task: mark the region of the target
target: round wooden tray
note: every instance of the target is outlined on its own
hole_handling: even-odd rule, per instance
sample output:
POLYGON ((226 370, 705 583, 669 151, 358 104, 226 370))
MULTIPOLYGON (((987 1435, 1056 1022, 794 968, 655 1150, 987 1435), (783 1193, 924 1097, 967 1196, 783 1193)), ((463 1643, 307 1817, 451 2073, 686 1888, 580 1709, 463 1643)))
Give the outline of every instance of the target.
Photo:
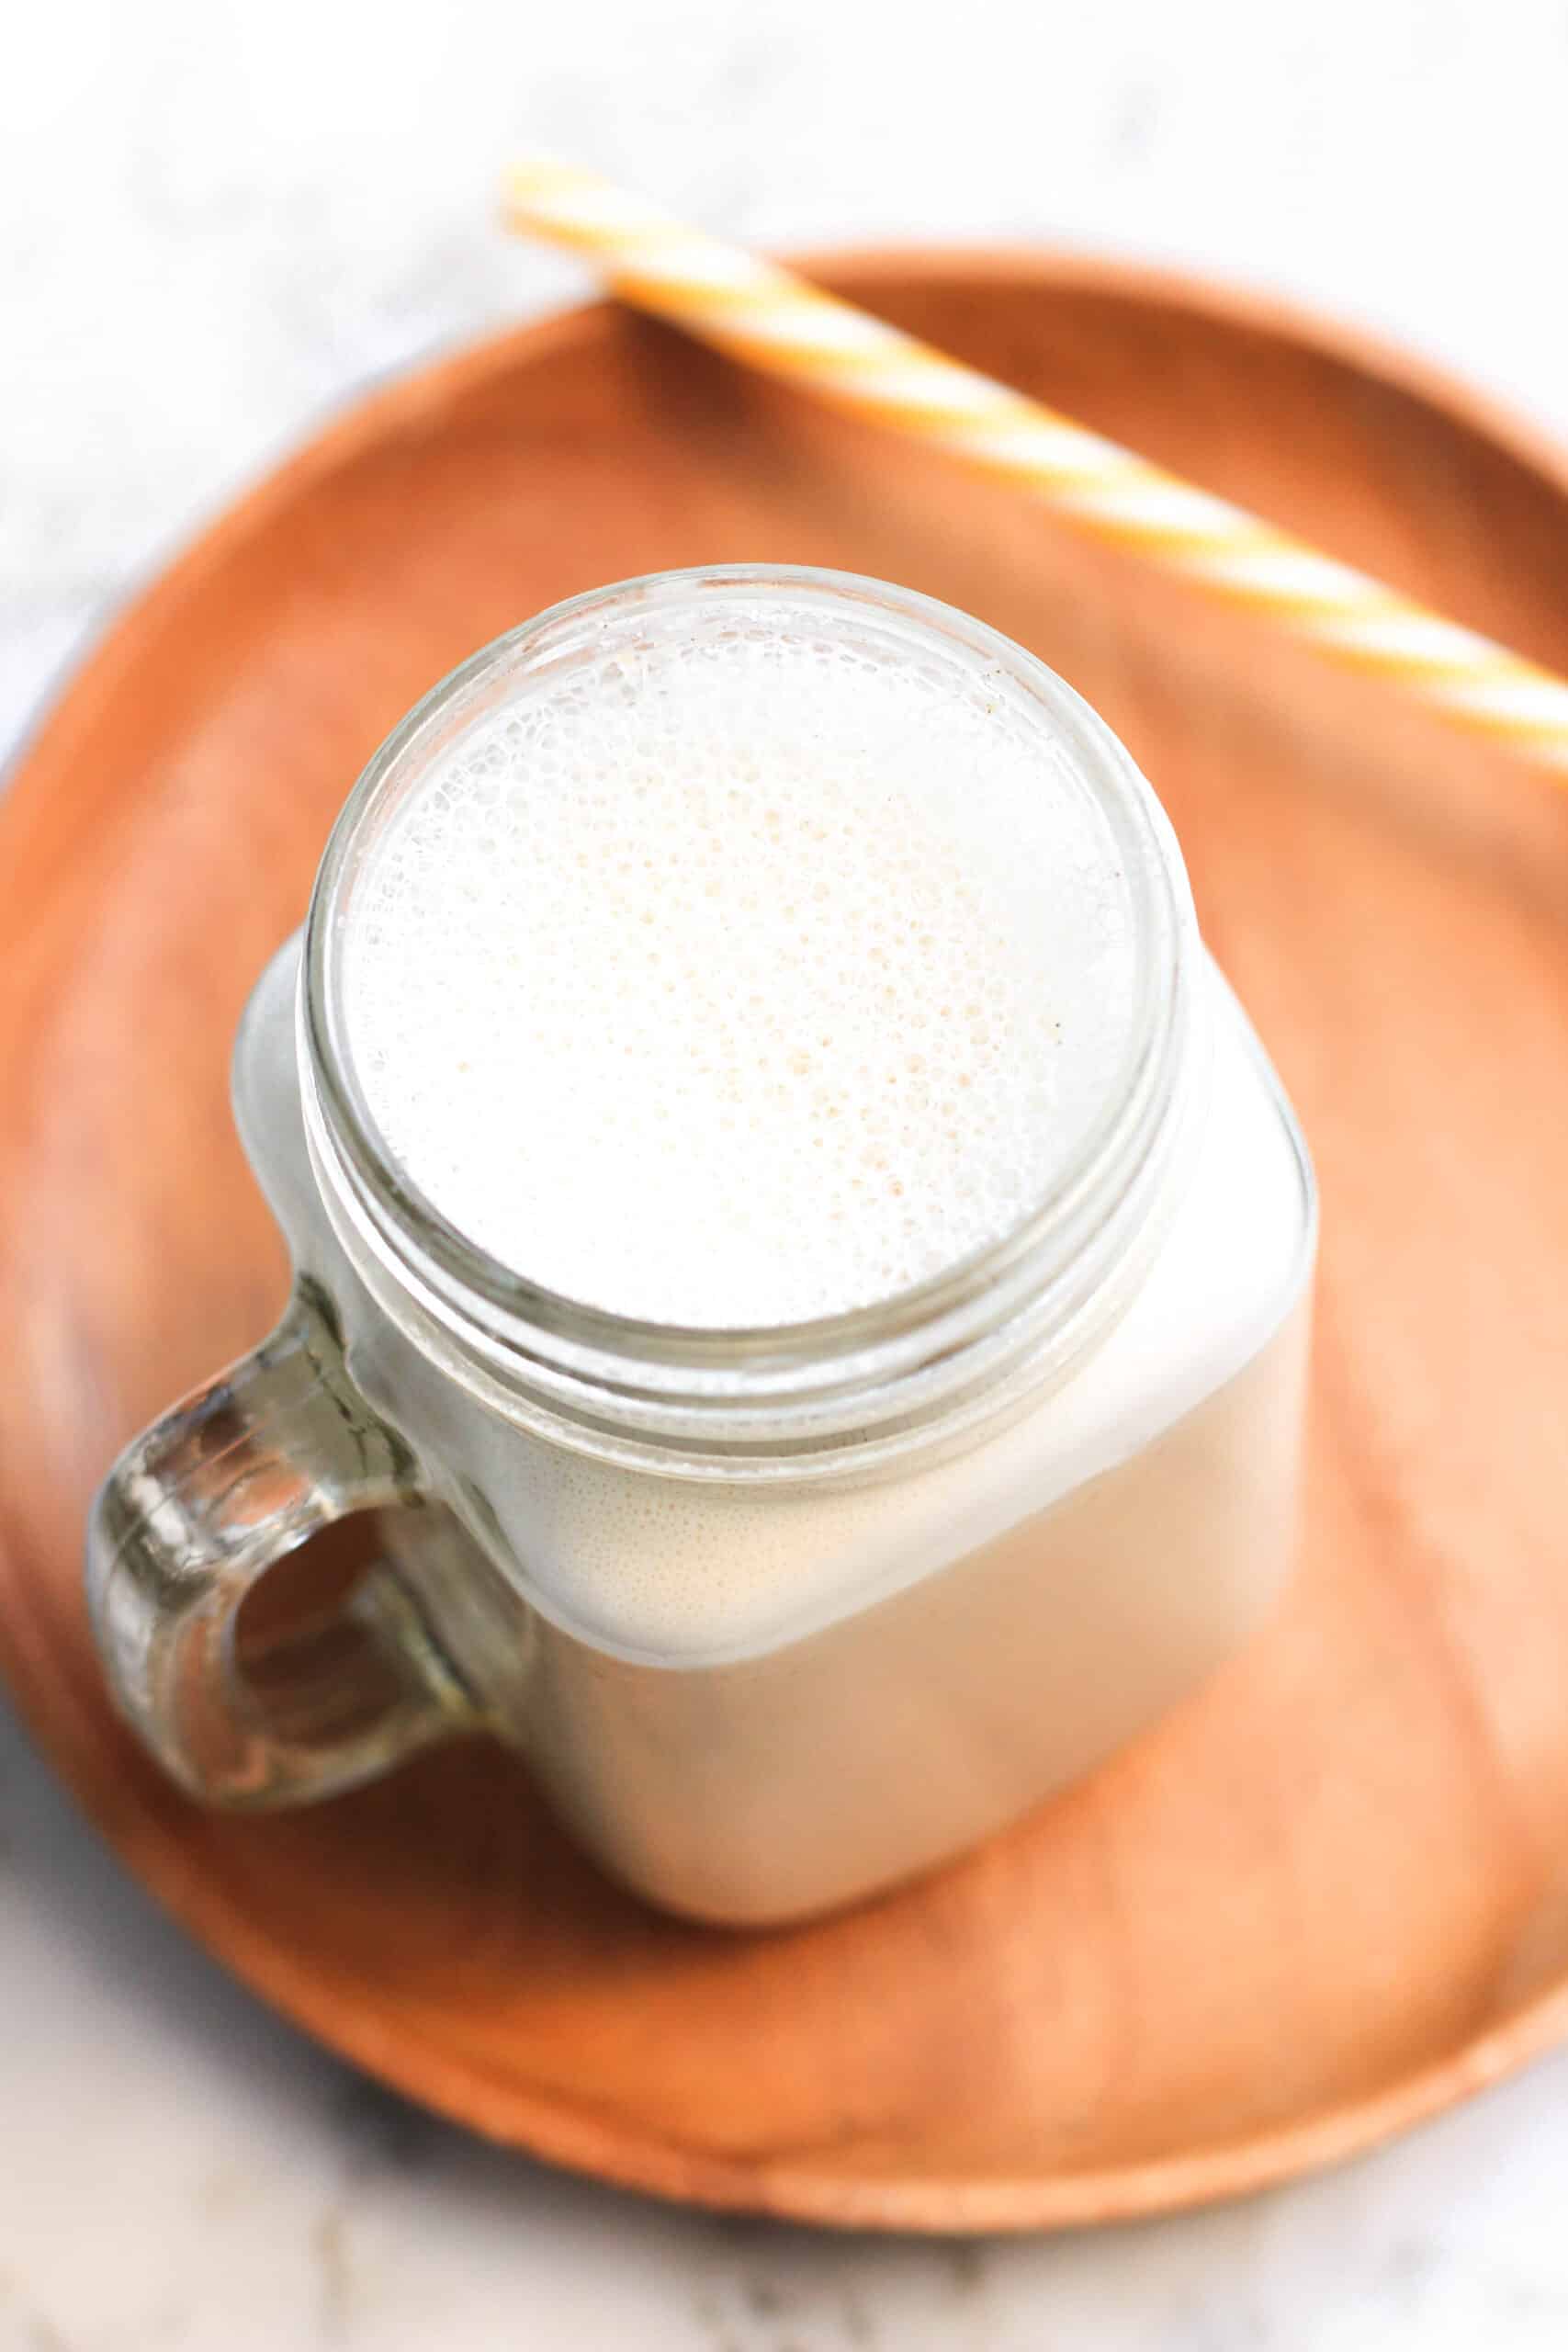
MULTIPOLYGON (((1107 2219, 1248 2188, 1364 2146, 1498 2075, 1568 2030, 1568 1601, 1562 1523, 1568 1418, 1568 803, 1527 771, 1058 529, 1022 502, 748 377, 648 323, 597 306, 452 358, 367 401, 225 518, 118 624, 35 737, 0 817, 7 933, 0 973, 0 1295, 13 1347, 0 1396, 0 1660, 50 1755, 134 1871, 254 1987, 399 2088, 503 2140, 649 2190, 841 2223, 978 2230, 1107 2219), (1183 1711, 1067 1799, 921 1888, 812 1928, 743 1939, 650 1917, 581 1862, 498 1751, 454 1749, 349 1801, 272 1820, 210 1818, 165 1786, 110 1716, 86 1634, 77 1562, 88 1495, 118 1446, 155 1408, 260 1334, 281 1300, 285 1262, 231 1131, 225 1061, 241 1000, 266 953, 299 916, 332 815, 380 734, 449 664, 545 603, 620 574, 737 558, 844 565, 951 598, 1034 647, 1104 710, 1165 796, 1186 845, 1202 915, 1300 1105, 1323 1175, 1325 1219, 1306 1566, 1272 1629, 1183 1711)), ((1035 258, 936 254, 840 261, 823 274, 879 311, 1544 661, 1568 669, 1568 477, 1560 459, 1403 362, 1269 311, 1168 279, 1035 258)))

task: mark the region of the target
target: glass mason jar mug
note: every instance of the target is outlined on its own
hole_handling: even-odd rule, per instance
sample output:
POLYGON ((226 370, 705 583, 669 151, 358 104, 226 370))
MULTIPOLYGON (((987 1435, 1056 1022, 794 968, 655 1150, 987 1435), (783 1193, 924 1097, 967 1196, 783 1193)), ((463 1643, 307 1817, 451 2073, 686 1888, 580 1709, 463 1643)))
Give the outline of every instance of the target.
POLYGON ((197 1797, 222 1806, 288 1805, 345 1790, 440 1739, 484 1733, 519 1748, 557 1808, 609 1871, 658 1904, 712 1921, 756 1924, 810 1915, 923 1871, 1015 1816, 1136 1733, 1233 1649, 1269 1607, 1290 1565, 1316 1211, 1306 1150, 1261 1046, 1200 943, 1177 842, 1147 785, 1099 718, 1042 664, 985 627, 915 594, 836 574, 739 567, 635 581, 561 605, 480 652, 430 694, 373 758, 331 837, 302 939, 285 944, 257 985, 236 1044, 233 1094, 243 1143, 294 1257, 292 1303, 271 1338, 129 1446, 96 1501, 87 1553, 95 1629, 118 1704, 165 1767, 197 1797), (1095 829, 1124 906, 1127 1011, 1071 1146, 1027 1215, 948 1266, 872 1304, 750 1329, 656 1321, 553 1293, 489 1251, 423 1193, 378 1127, 344 1005, 344 961, 379 850, 442 763, 530 696, 694 644, 793 636, 848 646, 867 672, 910 666, 1006 723, 1095 829), (245 1597, 279 1560, 354 1517, 367 1563, 339 1607, 254 1659, 238 1634, 245 1597))

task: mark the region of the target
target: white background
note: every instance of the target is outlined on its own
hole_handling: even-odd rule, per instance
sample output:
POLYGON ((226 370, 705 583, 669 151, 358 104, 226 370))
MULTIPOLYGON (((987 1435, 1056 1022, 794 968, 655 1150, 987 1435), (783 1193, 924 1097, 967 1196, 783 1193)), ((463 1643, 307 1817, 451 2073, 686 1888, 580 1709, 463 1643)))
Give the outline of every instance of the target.
MULTIPOLYGON (((1170 259, 1296 296, 1402 336, 1568 435, 1562 242, 1568 213, 1568 0, 970 0, 963 6, 859 0, 441 0, 352 7, 328 0, 29 0, 0 40, 0 745, 124 590, 221 499, 368 377, 580 290, 568 266, 506 243, 492 228, 494 171, 512 147, 537 141, 606 167, 716 229, 782 245, 910 235, 1030 239, 1170 259)), ((264 2013, 183 1940, 85 1833, 0 1706, 0 2352, 1548 2352, 1568 2345, 1568 2060, 1556 2062, 1380 2157, 1238 2209, 1102 2235, 966 2247, 846 2241, 666 2211, 497 2155, 385 2098, 264 2013)))

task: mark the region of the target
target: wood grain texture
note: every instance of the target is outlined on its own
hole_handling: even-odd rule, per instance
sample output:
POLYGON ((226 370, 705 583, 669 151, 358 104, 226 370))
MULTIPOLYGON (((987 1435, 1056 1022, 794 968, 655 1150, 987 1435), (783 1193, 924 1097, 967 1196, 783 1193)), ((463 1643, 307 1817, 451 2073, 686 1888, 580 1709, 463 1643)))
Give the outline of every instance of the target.
MULTIPOLYGON (((1247 2188, 1368 2144, 1568 2033, 1568 1589, 1561 1521, 1568 1433, 1568 797, 1427 718, 1057 530, 1039 513, 604 307, 467 353, 368 401, 230 514, 122 618, 34 738, 0 817, 8 932, 0 973, 0 1284, 13 1357, 0 1396, 0 1661, 49 1753, 132 1868, 245 1979, 326 2040, 421 2100, 555 2159, 665 2193, 850 2224, 976 2230, 1111 2218, 1247 2188), (77 1564, 87 1498, 119 1442, 176 1392, 254 1340, 281 1301, 286 1268, 229 1123, 225 1061, 240 1003, 265 955, 299 918, 333 814, 380 734, 455 660, 544 604, 615 575, 732 559, 838 563, 947 596, 1032 645, 1100 706, 1152 776, 1183 837, 1204 922, 1292 1088, 1317 1156, 1325 1202, 1305 1566, 1266 1636, 1179 1713, 1067 1798, 926 1885, 807 1929, 742 1939, 660 1920, 604 1884, 544 1816, 514 1763, 480 1747, 447 1751, 349 1801, 271 1821, 206 1817, 165 1786, 110 1716, 86 1634, 77 1564)), ((1556 457, 1390 356, 1171 280, 1029 257, 926 255, 843 261, 823 274, 853 297, 1551 664, 1568 669, 1568 471, 1556 457)))

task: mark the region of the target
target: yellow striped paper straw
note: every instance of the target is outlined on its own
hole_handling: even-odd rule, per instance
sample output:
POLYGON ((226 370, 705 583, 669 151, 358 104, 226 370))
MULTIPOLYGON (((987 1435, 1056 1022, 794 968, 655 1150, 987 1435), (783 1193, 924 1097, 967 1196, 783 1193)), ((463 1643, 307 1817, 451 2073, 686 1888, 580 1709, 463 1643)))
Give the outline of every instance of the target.
POLYGON ((1366 574, 1327 558, 1231 503, 1196 489, 1042 404, 951 358, 770 262, 688 228, 640 198, 583 170, 544 157, 521 162, 506 175, 508 224, 578 251, 628 302, 669 319, 705 341, 852 413, 932 445, 1032 494, 1079 532, 1138 552, 1229 603, 1264 615, 1339 663, 1385 677, 1450 717, 1568 776, 1568 684, 1479 634, 1431 614, 1366 574))

